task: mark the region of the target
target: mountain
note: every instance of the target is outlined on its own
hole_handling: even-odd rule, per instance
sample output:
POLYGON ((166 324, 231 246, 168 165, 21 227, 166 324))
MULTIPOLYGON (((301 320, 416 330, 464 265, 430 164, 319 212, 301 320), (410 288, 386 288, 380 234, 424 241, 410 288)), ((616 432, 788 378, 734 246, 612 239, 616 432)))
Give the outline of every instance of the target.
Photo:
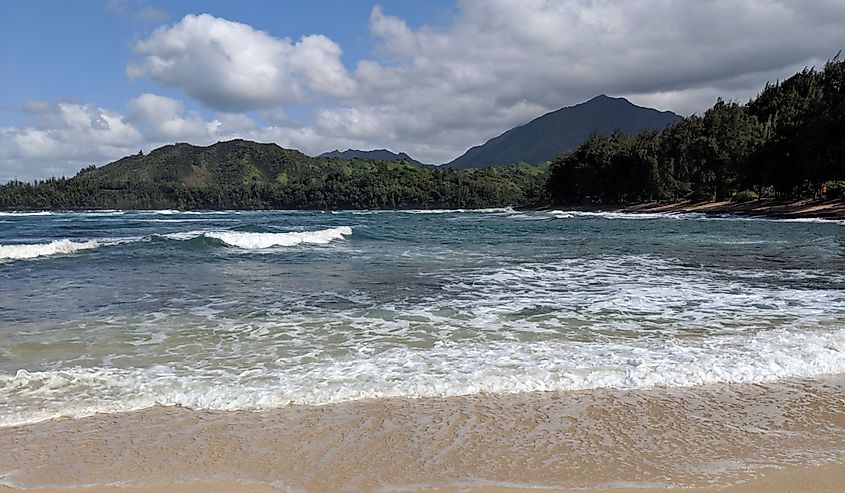
POLYGON ((128 182, 178 183, 192 187, 215 186, 240 186, 255 183, 267 183, 286 184, 289 179, 295 180, 325 175, 339 170, 347 173, 370 170, 372 162, 395 162, 404 161, 410 166, 424 166, 403 153, 397 154, 385 150, 332 152, 312 158, 297 150, 283 148, 273 143, 261 143, 238 139, 234 139, 204 147, 183 143, 167 145, 156 149, 145 155, 141 153, 126 157, 98 168, 92 168, 85 171, 86 177, 104 182, 128 182), (351 156, 368 162, 350 163, 351 156), (339 158, 344 161, 326 161, 325 157, 339 158))
POLYGON ((485 208, 539 204, 545 200, 544 186, 548 175, 548 168, 525 165, 479 170, 458 171, 404 161, 384 161, 372 159, 315 158, 281 146, 237 139, 202 147, 181 143, 167 145, 144 154, 140 152, 99 167, 89 165, 71 178, 54 178, 33 183, 12 182, 0 186, 0 210, 178 209, 183 210, 265 209, 427 209, 485 208))
POLYGON ((330 158, 334 157, 346 159, 351 159, 356 158, 383 161, 405 161, 417 164, 423 164, 412 158, 403 152, 395 153, 385 149, 380 149, 367 151, 354 149, 348 149, 342 152, 337 150, 326 152, 317 156, 317 158, 330 158))
POLYGON ((474 147, 445 166, 453 168, 472 168, 520 162, 535 164, 552 160, 565 151, 575 149, 593 134, 610 134, 616 130, 634 135, 645 129, 661 130, 670 124, 682 120, 681 116, 671 112, 637 106, 623 98, 615 98, 601 95, 583 103, 550 112, 524 125, 513 128, 479 146, 474 147))
POLYGON ((85 169, 82 173, 86 178, 110 183, 129 182, 177 183, 192 187, 215 186, 238 186, 258 182, 278 182, 292 172, 299 174, 325 170, 319 161, 296 150, 282 148, 277 145, 236 139, 202 147, 181 142, 157 148, 146 155, 140 154, 129 156, 98 168, 85 169))

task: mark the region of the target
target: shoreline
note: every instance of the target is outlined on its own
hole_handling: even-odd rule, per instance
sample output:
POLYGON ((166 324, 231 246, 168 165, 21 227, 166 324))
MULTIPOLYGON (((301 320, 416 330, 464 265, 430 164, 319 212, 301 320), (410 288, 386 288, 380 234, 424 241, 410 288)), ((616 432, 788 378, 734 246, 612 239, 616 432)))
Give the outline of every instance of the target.
MULTIPOLYGON (((514 493, 535 491, 627 493, 725 491, 729 492, 800 491, 799 485, 842 484, 845 468, 845 374, 764 384, 711 384, 701 386, 489 394, 434 398, 388 398, 346 402, 320 406, 291 406, 263 411, 198 411, 176 407, 154 407, 138 411, 59 419, 0 429, 0 480, 2 493, 18 491, 53 493, 191 493, 284 491, 293 493, 350 492, 514 493)), ((815 488, 802 491, 835 491, 815 488)))
POLYGON ((761 217, 767 217, 779 219, 800 218, 814 218, 840 220, 845 218, 845 202, 838 200, 817 200, 807 199, 792 201, 781 201, 773 199, 762 199, 754 201, 739 203, 729 201, 707 202, 698 202, 682 201, 669 204, 647 203, 624 207, 620 211, 636 213, 677 212, 696 212, 710 214, 733 214, 742 216, 761 217))
POLYGON ((653 202, 625 205, 565 205, 547 206, 538 210, 570 210, 592 212, 637 213, 699 213, 719 215, 725 214, 776 219, 808 219, 812 218, 834 220, 845 220, 845 201, 839 200, 820 200, 806 199, 785 201, 773 199, 761 199, 753 201, 741 203, 729 201, 713 201, 695 202, 687 200, 668 203, 653 202))
MULTIPOLYGON (((803 199, 795 200, 760 199, 753 201, 738 203, 728 200, 695 202, 687 200, 667 203, 661 202, 651 202, 631 204, 571 204, 549 205, 534 207, 515 207, 515 210, 539 211, 561 210, 570 211, 627 213, 701 213, 718 215, 722 214, 779 219, 800 219, 813 218, 835 220, 845 220, 845 201, 840 199, 826 200, 803 199)), ((114 211, 114 209, 36 209, 0 210, 0 213, 16 213, 31 214, 49 212, 67 213, 102 212, 114 211)), ((329 212, 334 210, 310 209, 230 209, 239 212, 329 212)), ((415 209, 376 209, 384 212, 415 210, 446 210, 444 209, 415 209)), ((177 212, 220 212, 217 210, 206 210, 184 209, 177 212)), ((121 212, 149 212, 149 209, 120 209, 121 212)), ((488 208, 464 209, 470 211, 488 208)))

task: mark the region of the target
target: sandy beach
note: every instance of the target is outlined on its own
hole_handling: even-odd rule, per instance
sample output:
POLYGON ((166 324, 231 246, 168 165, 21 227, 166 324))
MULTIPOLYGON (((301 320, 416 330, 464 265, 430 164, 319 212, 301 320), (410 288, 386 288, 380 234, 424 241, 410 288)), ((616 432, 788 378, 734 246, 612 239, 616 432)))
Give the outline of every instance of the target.
POLYGON ((845 219, 845 203, 841 200, 816 200, 810 199, 790 200, 762 199, 754 201, 738 203, 727 200, 723 201, 713 201, 695 202, 687 200, 667 203, 649 202, 637 204, 615 206, 611 205, 605 206, 596 205, 582 206, 555 206, 554 209, 640 213, 657 213, 672 212, 722 214, 732 214, 744 216, 765 217, 782 219, 817 218, 838 220, 845 219))
POLYGON ((841 200, 817 200, 807 199, 788 201, 784 201, 772 199, 763 199, 742 203, 737 203, 729 201, 705 202, 692 202, 686 201, 669 204, 644 204, 624 209, 630 212, 667 212, 671 211, 688 212, 699 212, 721 214, 736 214, 754 216, 766 216, 778 218, 807 218, 814 217, 832 219, 845 219, 845 203, 841 200))
POLYGON ((0 467, 5 485, 38 491, 205 492, 223 491, 358 492, 430 491, 435 492, 597 491, 834 491, 845 477, 845 380, 837 376, 760 385, 713 385, 700 387, 529 393, 512 395, 487 394, 446 398, 364 400, 321 406, 295 406, 264 412, 200 412, 182 408, 158 407, 140 411, 50 421, 0 429, 0 467))
MULTIPOLYGON (((411 490, 421 493, 521 493, 540 492, 563 493, 703 493, 717 491, 723 493, 838 493, 845 482, 845 465, 800 468, 792 467, 764 472, 762 476, 737 485, 709 488, 630 488, 584 489, 522 488, 486 486, 474 487, 422 488, 411 490)), ((277 493, 281 490, 265 485, 226 483, 198 483, 132 487, 108 486, 77 488, 61 488, 24 490, 30 493, 277 493)), ((13 493, 21 490, 0 486, 0 492, 13 493)))

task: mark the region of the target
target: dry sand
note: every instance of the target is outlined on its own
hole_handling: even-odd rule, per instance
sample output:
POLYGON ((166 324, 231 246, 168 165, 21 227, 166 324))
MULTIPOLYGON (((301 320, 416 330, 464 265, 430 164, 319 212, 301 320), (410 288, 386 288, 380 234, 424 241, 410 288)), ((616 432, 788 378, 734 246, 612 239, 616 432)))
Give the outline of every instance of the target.
POLYGON ((842 491, 845 457, 845 375, 761 385, 729 385, 633 390, 596 390, 415 399, 386 399, 348 402, 323 406, 294 406, 262 412, 204 412, 164 407, 77 419, 63 419, 0 429, 0 482, 22 488, 58 488, 64 491, 86 485, 119 484, 122 488, 98 486, 83 491, 211 493, 216 491, 367 492, 433 491, 441 492, 576 491, 712 491, 842 491))

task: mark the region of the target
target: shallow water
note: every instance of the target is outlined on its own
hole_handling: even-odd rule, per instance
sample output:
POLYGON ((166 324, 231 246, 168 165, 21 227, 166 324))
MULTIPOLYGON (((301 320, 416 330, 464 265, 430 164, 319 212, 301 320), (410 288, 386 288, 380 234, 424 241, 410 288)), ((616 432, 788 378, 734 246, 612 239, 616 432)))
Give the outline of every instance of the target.
POLYGON ((321 406, 296 406, 249 412, 198 411, 172 407, 157 407, 125 413, 101 414, 85 418, 53 420, 14 427, 0 427, 0 483, 19 488, 176 484, 209 482, 271 485, 287 493, 467 491, 479 486, 505 486, 533 491, 576 491, 581 488, 631 488, 704 487, 716 490, 783 467, 839 466, 845 459, 845 380, 840 375, 765 384, 726 384, 626 390, 608 389, 512 394, 481 394, 443 398, 395 398, 351 401, 321 406))
POLYGON ((626 215, 598 213, 503 211, 226 212, 186 213, 171 211, 26 214, 0 213, 0 426, 28 423, 55 417, 140 409, 160 404, 211 410, 272 409, 292 403, 317 404, 378 397, 411 397, 597 388, 681 387, 722 382, 764 382, 845 372, 845 224, 825 220, 784 221, 681 214, 626 215))

